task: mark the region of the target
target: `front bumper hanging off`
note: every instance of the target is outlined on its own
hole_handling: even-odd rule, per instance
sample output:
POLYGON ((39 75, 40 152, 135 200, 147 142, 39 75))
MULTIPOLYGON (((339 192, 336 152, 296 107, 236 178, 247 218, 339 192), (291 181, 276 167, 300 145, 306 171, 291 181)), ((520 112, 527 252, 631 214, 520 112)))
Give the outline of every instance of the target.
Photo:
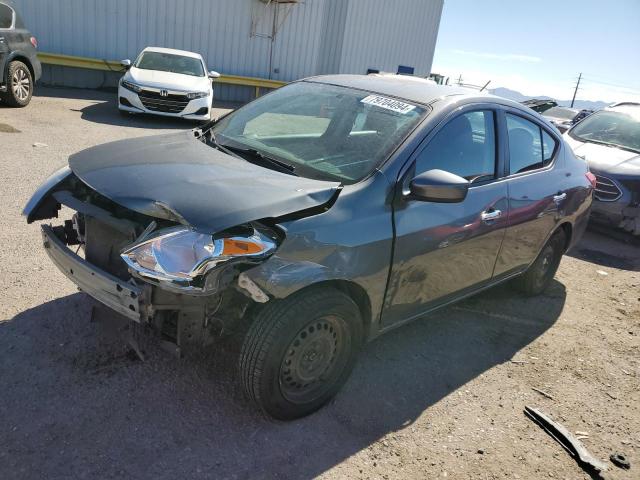
POLYGON ((71 251, 56 235, 51 227, 47 225, 42 225, 42 231, 43 243, 45 250, 55 265, 72 281, 83 291, 98 301, 124 316, 137 322, 145 321, 146 317, 145 303, 143 299, 143 289, 120 279, 92 265, 71 251))

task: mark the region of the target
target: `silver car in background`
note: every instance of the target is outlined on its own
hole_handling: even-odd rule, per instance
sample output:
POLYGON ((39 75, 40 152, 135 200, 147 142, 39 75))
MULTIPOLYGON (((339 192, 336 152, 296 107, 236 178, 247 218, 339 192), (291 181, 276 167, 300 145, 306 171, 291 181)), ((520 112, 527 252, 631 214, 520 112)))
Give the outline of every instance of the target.
POLYGON ((592 220, 608 225, 621 228, 635 235, 640 235, 640 104, 627 102, 614 105, 591 115, 570 129, 564 136, 567 142, 578 156, 582 157, 588 162, 591 172, 595 174, 597 181, 592 209, 592 220))

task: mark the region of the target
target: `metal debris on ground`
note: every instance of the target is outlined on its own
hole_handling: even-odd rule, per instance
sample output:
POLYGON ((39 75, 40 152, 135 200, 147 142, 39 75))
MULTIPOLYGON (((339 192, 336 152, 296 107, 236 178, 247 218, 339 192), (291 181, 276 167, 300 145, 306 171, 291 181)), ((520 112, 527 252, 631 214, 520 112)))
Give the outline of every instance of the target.
POLYGON ((630 463, 624 454, 619 453, 615 453, 610 456, 610 458, 611 462, 618 467, 626 470, 630 469, 630 463))
POLYGON ((597 474, 599 478, 604 479, 603 472, 607 471, 608 468, 606 464, 592 456, 580 441, 563 426, 559 423, 553 420, 539 410, 525 405, 525 414, 531 419, 539 425, 567 451, 580 465, 584 469, 597 474))
POLYGON ((532 386, 532 390, 533 390, 549 399, 553 400, 554 398, 552 395, 540 389, 533 387, 532 386))
POLYGON ((44 147, 48 147, 48 145, 44 143, 39 142, 35 142, 34 144, 33 142, 33 147, 38 148, 44 147))

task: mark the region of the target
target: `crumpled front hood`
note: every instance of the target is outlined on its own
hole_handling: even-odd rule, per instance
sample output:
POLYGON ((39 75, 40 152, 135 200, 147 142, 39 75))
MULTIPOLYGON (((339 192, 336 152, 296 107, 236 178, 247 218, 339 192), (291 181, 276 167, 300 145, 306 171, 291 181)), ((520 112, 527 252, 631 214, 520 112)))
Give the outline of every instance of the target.
POLYGON ((582 142, 571 137, 566 133, 564 137, 573 150, 575 154, 585 159, 591 169, 598 172, 616 174, 627 176, 640 176, 640 155, 634 152, 604 145, 586 142, 582 142))
POLYGON ((333 197, 340 183, 321 181, 294 176, 267 169, 226 154, 207 145, 195 138, 192 131, 178 133, 124 140, 96 146, 72 155, 69 159, 70 168, 82 181, 102 195, 127 208, 149 216, 178 221, 202 232, 215 233, 240 224, 259 219, 279 216, 323 205, 333 197))
POLYGON ((139 69, 132 66, 125 75, 125 79, 133 82, 141 86, 181 91, 207 91, 211 86, 211 80, 206 76, 200 77, 189 75, 151 70, 139 69))

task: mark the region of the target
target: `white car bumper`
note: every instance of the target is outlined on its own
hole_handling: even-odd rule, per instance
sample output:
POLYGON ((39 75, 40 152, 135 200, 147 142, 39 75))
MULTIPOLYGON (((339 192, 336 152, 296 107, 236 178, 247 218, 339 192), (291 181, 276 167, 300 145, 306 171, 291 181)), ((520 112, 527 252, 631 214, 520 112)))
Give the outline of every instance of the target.
POLYGON ((212 93, 209 96, 193 100, 189 100, 181 96, 176 96, 178 92, 170 92, 167 97, 162 97, 154 90, 144 90, 139 94, 129 90, 119 85, 118 90, 118 108, 123 111, 134 113, 142 113, 194 120, 198 120, 207 121, 211 119, 212 93))

